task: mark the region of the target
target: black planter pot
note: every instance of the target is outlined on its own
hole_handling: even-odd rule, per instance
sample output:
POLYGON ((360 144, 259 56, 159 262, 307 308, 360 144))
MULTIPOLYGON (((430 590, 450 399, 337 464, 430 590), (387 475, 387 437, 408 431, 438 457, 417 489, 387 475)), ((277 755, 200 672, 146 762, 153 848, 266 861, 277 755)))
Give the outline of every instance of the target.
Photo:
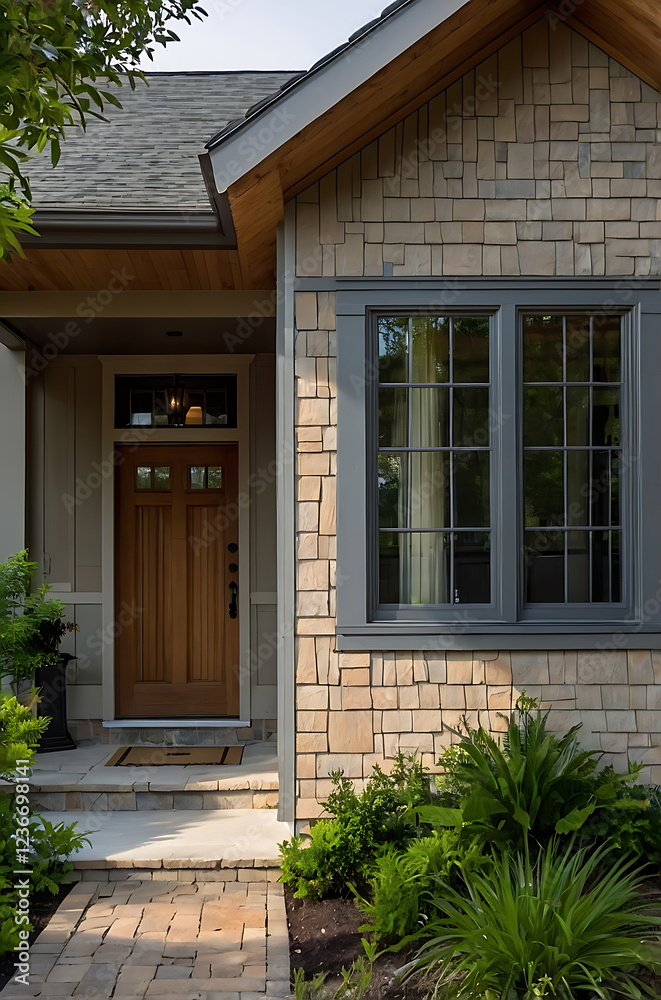
POLYGON ((73 749, 77 746, 67 729, 66 684, 66 665, 73 656, 64 653, 56 665, 38 668, 35 672, 35 685, 41 689, 41 699, 37 708, 37 717, 50 717, 49 726, 39 741, 38 752, 45 753, 73 749))

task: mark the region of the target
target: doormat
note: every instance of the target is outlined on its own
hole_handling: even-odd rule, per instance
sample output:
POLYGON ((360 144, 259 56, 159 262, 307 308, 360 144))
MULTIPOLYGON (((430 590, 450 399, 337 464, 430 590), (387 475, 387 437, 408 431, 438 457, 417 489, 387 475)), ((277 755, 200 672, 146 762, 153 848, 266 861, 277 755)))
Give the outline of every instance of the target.
POLYGON ((179 747, 154 747, 130 746, 119 748, 104 766, 151 766, 174 765, 182 766, 201 765, 238 765, 242 762, 243 746, 179 747))

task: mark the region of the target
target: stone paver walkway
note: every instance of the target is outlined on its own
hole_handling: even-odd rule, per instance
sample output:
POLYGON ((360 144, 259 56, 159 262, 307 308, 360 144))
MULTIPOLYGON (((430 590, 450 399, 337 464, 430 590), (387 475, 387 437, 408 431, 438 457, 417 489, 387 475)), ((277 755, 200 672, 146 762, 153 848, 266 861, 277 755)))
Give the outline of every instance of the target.
POLYGON ((118 998, 125 1000, 253 1000, 289 997, 289 942, 283 888, 276 880, 280 872, 262 869, 229 869, 199 872, 162 870, 150 872, 109 871, 109 881, 84 880, 76 885, 31 948, 29 986, 10 982, 0 993, 0 1000, 75 998, 79 1000, 118 998))

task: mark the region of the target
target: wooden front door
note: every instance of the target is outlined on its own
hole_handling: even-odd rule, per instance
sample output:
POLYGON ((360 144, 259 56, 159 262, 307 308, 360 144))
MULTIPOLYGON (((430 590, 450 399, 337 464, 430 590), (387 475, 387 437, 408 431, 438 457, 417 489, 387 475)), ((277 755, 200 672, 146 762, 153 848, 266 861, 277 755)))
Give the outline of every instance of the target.
POLYGON ((238 582, 237 453, 236 445, 147 445, 121 447, 116 477, 116 598, 115 605, 116 655, 116 706, 119 717, 239 717, 239 627, 236 597, 238 582))

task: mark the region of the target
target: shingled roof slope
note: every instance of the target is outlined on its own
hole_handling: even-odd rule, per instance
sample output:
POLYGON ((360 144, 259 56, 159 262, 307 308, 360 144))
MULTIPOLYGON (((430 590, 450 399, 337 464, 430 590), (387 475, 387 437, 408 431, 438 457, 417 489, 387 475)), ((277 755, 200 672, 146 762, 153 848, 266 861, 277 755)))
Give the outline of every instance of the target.
POLYGON ((249 108, 283 86, 295 73, 291 71, 275 72, 239 71, 234 72, 160 73, 147 74, 149 86, 138 82, 134 92, 127 86, 117 92, 124 108, 107 107, 108 123, 91 118, 85 131, 76 126, 69 129, 58 166, 53 169, 48 156, 36 157, 28 167, 35 208, 108 209, 175 209, 211 210, 198 160, 207 138, 223 124, 244 115, 249 108))

